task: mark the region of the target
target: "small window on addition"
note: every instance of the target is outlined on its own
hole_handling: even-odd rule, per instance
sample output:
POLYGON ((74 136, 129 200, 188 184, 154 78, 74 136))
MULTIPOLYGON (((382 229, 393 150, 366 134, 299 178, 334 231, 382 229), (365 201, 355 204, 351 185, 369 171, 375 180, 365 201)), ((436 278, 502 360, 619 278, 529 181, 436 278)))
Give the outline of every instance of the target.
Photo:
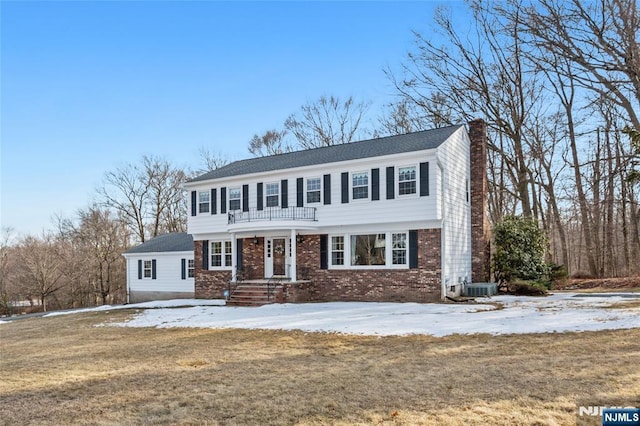
POLYGON ((452 287, 451 285, 449 290, 450 292, 454 292, 456 291, 456 287, 454 284, 452 287))

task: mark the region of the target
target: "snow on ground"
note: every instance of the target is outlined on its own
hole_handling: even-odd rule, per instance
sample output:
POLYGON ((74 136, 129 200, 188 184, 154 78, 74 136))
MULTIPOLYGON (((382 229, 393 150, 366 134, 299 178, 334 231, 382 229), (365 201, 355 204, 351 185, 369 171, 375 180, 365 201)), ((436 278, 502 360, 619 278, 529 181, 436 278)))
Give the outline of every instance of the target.
MULTIPOLYGON (((156 327, 160 328, 181 327, 301 330, 311 332, 333 332, 364 335, 393 335, 426 334, 436 336, 483 333, 496 334, 561 332, 640 328, 640 308, 609 308, 611 306, 640 298, 640 294, 627 293, 607 294, 588 294, 558 293, 547 297, 497 296, 486 300, 500 304, 504 307, 500 310, 491 304, 433 304, 399 303, 345 302, 267 305, 259 308, 243 307, 200 306, 168 309, 152 306, 159 309, 145 310, 126 322, 112 325, 127 327, 156 327)), ((194 304, 202 305, 203 300, 196 300, 194 304)))
POLYGON ((172 308, 191 306, 225 306, 225 300, 186 299, 173 299, 171 300, 162 300, 121 305, 104 305, 96 307, 61 311, 52 312, 44 315, 44 317, 58 316, 83 312, 88 312, 107 311, 121 309, 149 309, 172 308))

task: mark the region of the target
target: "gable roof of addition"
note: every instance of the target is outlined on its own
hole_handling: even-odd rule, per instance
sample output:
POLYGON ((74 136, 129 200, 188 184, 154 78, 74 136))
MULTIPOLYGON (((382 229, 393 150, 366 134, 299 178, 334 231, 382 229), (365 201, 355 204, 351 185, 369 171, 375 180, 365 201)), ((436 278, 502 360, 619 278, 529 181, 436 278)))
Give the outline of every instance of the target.
POLYGON ((298 151, 276 155, 239 160, 199 176, 188 182, 198 182, 227 177, 244 175, 286 169, 366 158, 433 149, 438 147, 463 125, 455 125, 441 128, 350 143, 298 151))
POLYGON ((159 252, 169 252, 194 251, 194 244, 192 235, 185 233, 168 233, 151 239, 142 244, 128 250, 124 253, 126 254, 154 253, 159 252))

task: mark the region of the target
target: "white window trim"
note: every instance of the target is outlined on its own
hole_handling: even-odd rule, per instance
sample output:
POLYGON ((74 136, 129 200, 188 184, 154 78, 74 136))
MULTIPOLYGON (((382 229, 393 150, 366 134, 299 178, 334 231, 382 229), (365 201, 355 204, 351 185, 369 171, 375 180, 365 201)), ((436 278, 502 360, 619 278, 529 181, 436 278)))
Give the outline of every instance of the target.
POLYGON ((264 193, 264 207, 267 208, 277 208, 281 206, 281 193, 280 195, 281 190, 280 183, 278 182, 267 182, 266 184, 265 182, 264 193), (267 201, 269 196, 274 197, 272 196, 277 196, 277 202, 275 206, 268 206, 268 202, 267 201), (269 195, 268 191, 268 187, 271 185, 275 185, 277 189, 277 194, 273 194, 269 195))
POLYGON ((343 234, 339 233, 329 234, 327 240, 327 244, 328 260, 327 265, 329 269, 368 270, 404 270, 409 269, 410 256, 409 239, 409 230, 394 231, 368 230, 364 231, 343 234), (385 265, 351 265, 351 236, 360 235, 371 235, 374 234, 385 234, 385 265), (396 265, 393 264, 392 241, 392 234, 406 234, 406 264, 396 265), (345 265, 332 265, 332 237, 344 236, 344 253, 345 265))
POLYGON ((147 260, 143 259, 142 262, 142 280, 152 280, 153 278, 153 260, 151 259, 147 260), (148 269, 149 273, 149 277, 145 276, 145 271, 147 270, 146 266, 146 262, 149 262, 149 267, 148 269))
POLYGON ((198 194, 198 214, 210 214, 211 210, 211 193, 208 191, 199 191, 198 194), (206 195, 209 200, 205 203, 206 202, 201 202, 201 197, 202 195, 206 195), (201 207, 204 203, 208 205, 207 211, 203 211, 202 212, 201 207))
POLYGON ((195 260, 193 259, 187 259, 187 263, 186 268, 187 269, 186 274, 186 279, 195 278, 195 260))
POLYGON ((228 210, 229 212, 236 211, 241 211, 242 209, 242 187, 231 187, 233 188, 229 188, 228 193, 229 194, 228 199, 228 210), (238 202, 239 200, 239 205, 238 209, 232 209, 231 206, 231 202, 236 200, 236 199, 231 197, 232 192, 234 191, 237 190, 239 194, 239 198, 237 198, 238 202))
POLYGON ((320 204, 322 203, 323 187, 323 181, 322 177, 310 177, 305 179, 305 196, 306 204, 320 204), (318 201, 309 201, 309 199, 308 195, 310 191, 308 189, 308 184, 309 180, 318 180, 320 184, 320 186, 318 190, 320 196, 318 201))
MULTIPOLYGON (((227 255, 231 255, 233 253, 226 253, 226 242, 229 242, 231 245, 231 240, 213 240, 209 242, 209 251, 208 255, 209 257, 208 262, 209 266, 208 270, 232 270, 232 265, 225 266, 225 259, 227 255), (213 243, 221 243, 221 260, 222 266, 213 266, 212 258, 214 254, 213 251, 213 243)), ((233 250, 232 244, 230 250, 233 250)))
POLYGON ((417 164, 406 164, 395 167, 395 190, 398 198, 418 198, 420 190, 419 185, 420 180, 419 177, 419 168, 417 164), (415 170, 415 187, 416 191, 412 194, 400 194, 400 168, 407 168, 412 166, 415 170))
MULTIPOLYGON (((352 202, 365 202, 371 200, 371 178, 369 170, 362 170, 360 171, 351 172, 349 176, 350 179, 349 184, 349 197, 352 202), (354 187, 353 182, 353 176, 359 174, 367 174, 367 198, 353 198, 353 191, 354 187)), ((363 185, 355 187, 357 188, 365 186, 363 185)))
POLYGON ((329 258, 329 267, 345 269, 344 268, 349 265, 346 265, 347 261, 346 248, 345 239, 344 241, 345 236, 340 234, 336 235, 330 235, 328 239, 329 249, 328 248, 329 258), (333 250, 333 238, 338 237, 343 237, 343 246, 342 250, 337 250, 333 250), (343 264, 341 265, 338 264, 334 265, 333 262, 333 253, 341 251, 343 254, 343 264))

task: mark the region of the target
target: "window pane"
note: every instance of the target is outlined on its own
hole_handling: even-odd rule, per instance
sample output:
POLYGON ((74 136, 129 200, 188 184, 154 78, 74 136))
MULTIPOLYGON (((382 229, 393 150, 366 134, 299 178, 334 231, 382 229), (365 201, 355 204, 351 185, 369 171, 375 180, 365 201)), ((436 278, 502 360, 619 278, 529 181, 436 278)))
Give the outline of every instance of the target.
POLYGON ((416 194, 416 167, 404 167, 399 169, 399 179, 398 177, 399 185, 399 195, 416 194))
POLYGON ((344 236, 336 236, 332 237, 331 248, 331 259, 332 265, 344 265, 344 236))
POLYGON ((364 199, 368 198, 368 187, 364 186, 366 187, 354 187, 353 190, 353 199, 364 199))
POLYGON ((209 212, 210 193, 207 191, 203 192, 199 192, 199 212, 201 213, 205 213, 209 212))
POLYGON ((320 178, 311 178, 307 180, 307 203, 315 203, 320 202, 321 181, 320 178))
POLYGON ((392 263, 395 265, 407 265, 407 233, 400 233, 398 234, 392 234, 392 263))
POLYGON ((225 266, 229 267, 232 266, 232 258, 231 260, 232 246, 231 241, 225 241, 225 266))
POLYGON ((368 235, 355 235, 351 236, 351 265, 385 265, 385 249, 386 247, 385 234, 370 234, 368 235))

